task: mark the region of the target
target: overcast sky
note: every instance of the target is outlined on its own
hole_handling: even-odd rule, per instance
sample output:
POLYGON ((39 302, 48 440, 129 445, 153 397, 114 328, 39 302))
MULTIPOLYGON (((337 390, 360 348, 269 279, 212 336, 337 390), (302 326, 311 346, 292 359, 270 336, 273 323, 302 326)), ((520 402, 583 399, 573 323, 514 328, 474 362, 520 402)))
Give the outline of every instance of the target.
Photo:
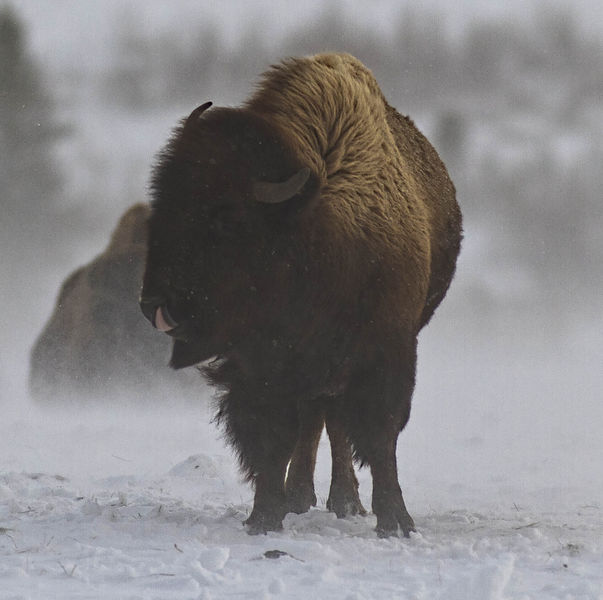
POLYGON ((571 9, 585 27, 603 34, 603 2, 599 0, 492 0, 414 0, 333 0, 329 4, 323 0, 220 0, 175 0, 169 3, 162 0, 103 0, 95 1, 69 0, 7 0, 25 17, 34 49, 47 60, 68 60, 81 55, 82 48, 88 48, 87 62, 102 61, 110 32, 118 23, 140 20, 140 24, 147 32, 160 31, 166 29, 187 31, 209 21, 220 25, 233 40, 252 18, 260 18, 267 35, 281 35, 330 4, 339 6, 344 17, 356 20, 361 24, 368 23, 387 31, 406 8, 431 9, 435 19, 441 19, 454 29, 462 28, 464 24, 475 18, 502 19, 516 17, 522 20, 532 18, 535 7, 571 9))

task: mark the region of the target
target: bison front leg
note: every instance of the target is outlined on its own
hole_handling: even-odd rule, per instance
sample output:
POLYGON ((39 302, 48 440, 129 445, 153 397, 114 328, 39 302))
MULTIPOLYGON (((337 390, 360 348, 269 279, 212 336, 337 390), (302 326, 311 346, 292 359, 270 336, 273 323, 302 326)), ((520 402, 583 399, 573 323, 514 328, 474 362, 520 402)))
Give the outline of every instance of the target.
POLYGON ((285 473, 285 468, 278 468, 263 471, 257 474, 254 479, 255 492, 254 505, 251 514, 244 523, 247 527, 247 532, 251 535, 264 534, 270 531, 282 531, 282 521, 287 511, 286 499, 283 484, 285 473))
POLYGON ((396 456, 396 446, 399 433, 405 426, 409 416, 411 397, 414 386, 415 357, 414 350, 402 364, 398 363, 395 368, 385 362, 356 374, 347 395, 350 412, 349 431, 354 450, 355 458, 370 466, 373 480, 372 509, 377 518, 376 531, 380 537, 396 536, 400 530, 405 537, 409 537, 410 532, 415 530, 413 521, 406 508, 398 480, 396 456))
POLYGON ((228 439, 234 447, 240 459, 241 468, 248 479, 255 487, 254 505, 251 514, 245 522, 249 534, 257 534, 281 530, 283 518, 288 511, 284 486, 286 470, 297 438, 297 416, 295 407, 281 401, 273 401, 269 398, 256 399, 247 391, 231 391, 221 402, 219 420, 225 422, 228 439))

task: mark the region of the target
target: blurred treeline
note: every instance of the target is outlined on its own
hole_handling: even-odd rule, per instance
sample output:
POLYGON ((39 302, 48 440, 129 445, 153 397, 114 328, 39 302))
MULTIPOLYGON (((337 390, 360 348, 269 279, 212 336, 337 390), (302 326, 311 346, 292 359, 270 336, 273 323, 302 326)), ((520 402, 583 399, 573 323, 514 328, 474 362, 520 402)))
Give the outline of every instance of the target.
MULTIPOLYGON (((59 122, 54 113, 54 101, 38 67, 28 51, 26 35, 16 13, 4 5, 0 10, 0 166, 1 196, 0 235, 2 239, 2 273, 7 272, 15 276, 28 263, 38 260, 40 247, 48 247, 53 239, 65 233, 65 207, 62 202, 65 181, 55 155, 57 142, 69 134, 68 124, 59 122)), ((70 221, 74 221, 76 210, 69 213, 70 221)), ((2 291, 7 291, 3 284, 2 291)))
MULTIPOLYGON (((597 309, 603 278, 603 212, 601 208, 603 181, 603 40, 580 29, 569 8, 564 12, 548 12, 526 21, 475 21, 453 35, 439 14, 404 10, 390 32, 379 32, 359 24, 329 7, 308 22, 280 37, 264 34, 261 23, 251 21, 236 43, 230 42, 216 22, 181 32, 149 33, 136 26, 136 19, 116 20, 113 51, 104 71, 95 75, 97 100, 117 114, 139 120, 171 110, 182 116, 205 100, 235 105, 248 95, 258 74, 282 57, 331 50, 347 51, 357 56, 374 71, 388 99, 404 114, 409 114, 434 143, 450 169, 465 216, 466 242, 455 295, 457 308, 465 309, 467 315, 506 322, 514 314, 560 322, 597 309)), ((21 201, 40 207, 43 199, 33 189, 21 201)), ((70 85, 78 88, 78 74, 74 70, 70 85)), ((2 119, 2 127, 15 127, 10 118, 2 119)), ((25 145, 38 142, 23 138, 25 145)), ((58 184, 49 179, 52 190, 58 184)))

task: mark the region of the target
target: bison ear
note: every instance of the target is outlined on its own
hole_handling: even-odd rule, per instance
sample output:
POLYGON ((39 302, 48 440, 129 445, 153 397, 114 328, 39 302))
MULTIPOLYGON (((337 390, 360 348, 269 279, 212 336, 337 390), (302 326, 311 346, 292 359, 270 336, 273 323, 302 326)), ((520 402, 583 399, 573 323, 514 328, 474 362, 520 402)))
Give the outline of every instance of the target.
POLYGON ((318 187, 318 180, 309 167, 303 167, 285 180, 280 182, 255 181, 253 185, 254 196, 257 202, 264 204, 273 205, 285 203, 295 198, 307 198, 314 195, 318 187))
POLYGON ((174 340, 171 359, 169 365, 176 370, 195 365, 201 362, 207 358, 200 349, 189 343, 179 340, 174 340))

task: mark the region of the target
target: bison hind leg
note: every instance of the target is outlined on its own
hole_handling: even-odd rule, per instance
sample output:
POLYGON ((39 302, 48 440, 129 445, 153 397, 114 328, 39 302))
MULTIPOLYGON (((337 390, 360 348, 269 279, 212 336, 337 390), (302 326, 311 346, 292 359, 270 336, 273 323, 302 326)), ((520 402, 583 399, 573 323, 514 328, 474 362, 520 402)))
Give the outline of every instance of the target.
POLYGON ((345 518, 351 516, 359 515, 363 516, 366 515, 366 511, 361 502, 358 493, 356 476, 352 478, 356 481, 350 481, 348 485, 343 484, 340 482, 336 483, 332 481, 327 502, 327 509, 335 513, 338 518, 345 518))
POLYGON ((416 345, 410 343, 407 352, 392 363, 391 356, 379 363, 365 366, 362 371, 356 372, 346 393, 347 413, 346 425, 354 450, 354 459, 370 466, 373 482, 372 509, 377 518, 376 532, 381 537, 397 536, 401 532, 406 538, 415 530, 414 523, 406 508, 398 480, 396 450, 398 436, 408 420, 415 376, 416 354, 416 345))
POLYGON ((317 499, 314 488, 313 482, 301 485, 292 485, 287 479, 286 498, 287 511, 297 514, 302 514, 308 511, 317 504, 317 499))
POLYGON ((359 484, 354 472, 351 448, 341 415, 341 410, 338 402, 333 400, 326 410, 326 425, 331 447, 332 463, 332 473, 330 490, 326 508, 334 513, 340 518, 357 515, 365 515, 366 511, 361 503, 358 492, 359 484))
POLYGON ((314 487, 314 472, 318 447, 324 425, 324 409, 321 401, 298 402, 299 427, 297 441, 289 467, 286 482, 286 491, 288 511, 298 514, 304 513, 317 504, 317 500, 314 487))
POLYGON ((306 512, 317 503, 313 480, 317 451, 325 420, 330 441, 332 460, 332 475, 330 491, 327 503, 327 509, 336 513, 338 518, 367 513, 359 500, 358 485, 353 466, 351 447, 341 419, 338 414, 340 404, 336 399, 329 397, 299 404, 299 432, 297 442, 289 468, 286 483, 287 504, 289 512, 300 514, 306 512))
POLYGON ((314 469, 302 471, 299 470, 299 464, 295 455, 300 450, 296 447, 287 478, 286 483, 286 503, 288 512, 299 514, 304 513, 317 504, 317 498, 315 492, 313 480, 313 475, 314 469))

